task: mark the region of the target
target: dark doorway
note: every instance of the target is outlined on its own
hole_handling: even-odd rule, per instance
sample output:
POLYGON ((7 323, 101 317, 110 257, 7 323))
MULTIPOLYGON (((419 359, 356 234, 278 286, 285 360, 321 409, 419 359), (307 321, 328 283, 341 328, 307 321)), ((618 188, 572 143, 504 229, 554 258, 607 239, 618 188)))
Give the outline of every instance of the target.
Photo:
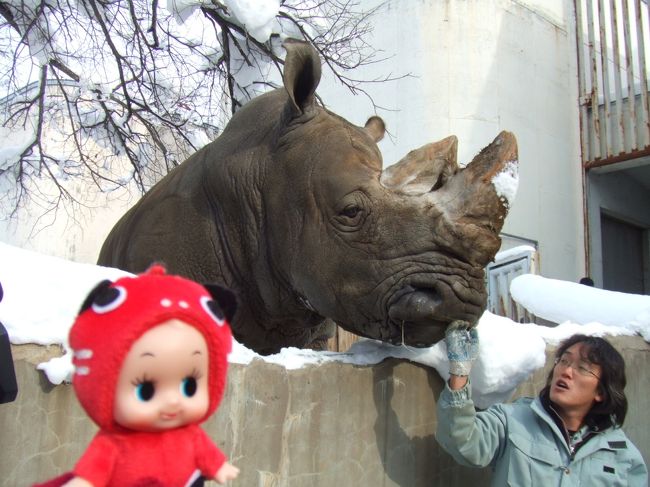
POLYGON ((644 229, 601 213, 602 254, 603 262, 603 288, 609 290, 637 294, 645 294, 648 287, 644 280, 644 229))

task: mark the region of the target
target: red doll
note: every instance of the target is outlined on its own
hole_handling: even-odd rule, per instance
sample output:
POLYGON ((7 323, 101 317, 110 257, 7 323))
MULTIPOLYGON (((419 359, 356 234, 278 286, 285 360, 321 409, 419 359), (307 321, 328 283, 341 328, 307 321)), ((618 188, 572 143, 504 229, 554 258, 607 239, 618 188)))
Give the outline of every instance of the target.
POLYGON ((177 276, 166 275, 162 266, 154 266, 144 274, 101 283, 87 297, 71 330, 69 340, 74 353, 75 372, 73 386, 83 408, 100 429, 72 471, 41 486, 179 486, 202 485, 204 477, 222 483, 237 477, 239 470, 226 461, 226 457, 199 426, 215 411, 222 397, 226 382, 227 356, 231 349, 232 339, 228 323, 236 310, 236 301, 232 292, 217 286, 204 286, 177 276))

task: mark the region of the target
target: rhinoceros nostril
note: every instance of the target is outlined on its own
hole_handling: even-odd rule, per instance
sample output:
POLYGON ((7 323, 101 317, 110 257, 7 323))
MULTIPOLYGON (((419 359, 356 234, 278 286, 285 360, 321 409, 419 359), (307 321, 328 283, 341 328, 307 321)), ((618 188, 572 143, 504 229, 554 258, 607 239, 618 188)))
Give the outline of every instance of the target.
POLYGON ((408 286, 406 291, 390 306, 388 313, 390 319, 396 322, 405 321, 424 324, 434 318, 435 310, 443 301, 442 297, 439 292, 432 288, 413 288, 408 286))
POLYGON ((432 289, 417 289, 409 295, 409 305, 413 307, 416 314, 427 311, 430 307, 442 303, 442 298, 436 290, 432 289))

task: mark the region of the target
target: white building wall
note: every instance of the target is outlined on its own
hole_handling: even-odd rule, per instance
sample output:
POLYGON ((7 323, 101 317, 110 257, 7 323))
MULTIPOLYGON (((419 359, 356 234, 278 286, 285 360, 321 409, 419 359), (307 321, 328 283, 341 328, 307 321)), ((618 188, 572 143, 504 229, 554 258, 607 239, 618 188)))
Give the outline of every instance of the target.
MULTIPOLYGON (((53 171, 61 188, 56 185, 44 169, 40 178, 32 167, 26 170, 35 172, 24 178, 22 185, 29 191, 22 191, 23 198, 16 203, 16 182, 6 177, 0 181, 0 241, 18 247, 83 263, 95 263, 102 244, 115 223, 139 198, 141 194, 133 180, 120 187, 113 186, 110 191, 102 192, 87 174, 68 177, 54 166, 53 171)), ((54 154, 61 154, 62 159, 73 158, 69 142, 61 139, 59 129, 50 129, 46 123, 44 129, 46 145, 54 154)), ((124 157, 107 159, 103 161, 112 172, 126 178, 132 169, 128 160, 124 157)), ((84 144, 90 155, 98 157, 108 157, 110 153, 91 140, 84 144)), ((146 185, 160 178, 152 169, 146 169, 142 177, 146 185)))
POLYGON ((15 246, 66 259, 84 263, 96 263, 102 243, 115 223, 137 200, 139 195, 135 189, 130 192, 123 190, 108 194, 98 193, 95 188, 86 186, 82 188, 77 186, 73 196, 84 201, 84 205, 67 205, 54 212, 43 214, 42 209, 37 203, 21 209, 12 217, 0 220, 0 241, 15 246))
MULTIPOLYGON (((466 163, 502 130, 514 131, 519 145, 520 167, 519 193, 504 227, 504 232, 538 242, 540 274, 548 277, 575 280, 584 274, 584 235, 578 125, 576 65, 573 9, 571 0, 390 0, 376 19, 371 42, 387 60, 367 68, 360 76, 370 79, 388 75, 411 74, 400 81, 365 86, 381 109, 376 112, 386 120, 389 134, 380 144, 385 166, 395 163, 410 150, 452 134, 459 137, 459 163, 466 163)), ((135 199, 123 194, 108 196, 109 209, 98 209, 104 205, 101 195, 90 210, 82 210, 70 218, 61 212, 55 221, 49 216, 40 221, 24 212, 14 223, 0 222, 0 241, 83 262, 94 262, 104 239, 117 219, 135 199)), ((334 81, 325 69, 319 93, 329 108, 361 126, 375 110, 364 95, 355 96, 334 81)), ((362 5, 370 9, 379 0, 362 0, 362 5)))
MULTIPOLYGON (((367 69, 366 78, 409 73, 413 76, 395 82, 374 85, 368 90, 382 108, 376 112, 385 119, 390 135, 380 143, 386 166, 395 163, 410 150, 455 133, 459 140, 459 164, 467 163, 502 130, 512 131, 518 139, 520 162, 520 183, 518 195, 502 231, 538 242, 540 274, 548 277, 575 280, 585 274, 585 264, 582 183, 580 164, 578 104, 573 6, 571 1, 549 0, 413 0, 408 2, 392 0, 377 18, 371 43, 392 59, 367 69)), ((323 85, 318 91, 330 108, 361 126, 374 109, 364 96, 353 97, 325 73, 323 85)), ((365 0, 364 6, 376 5, 376 0, 365 0)))
MULTIPOLYGON (((57 187, 44 170, 41 178, 35 174, 24 179, 23 184, 30 190, 23 193, 24 198, 16 207, 14 182, 7 177, 0 180, 0 241, 26 249, 83 263, 95 263, 103 242, 116 222, 142 195, 133 178, 127 179, 134 169, 126 157, 115 157, 100 144, 91 139, 83 143, 89 155, 104 159, 105 169, 124 182, 122 187, 104 182, 104 191, 100 191, 96 184, 87 173, 70 177, 53 169, 62 190, 57 187), (54 210, 53 202, 60 201, 54 210)), ((76 159, 69 140, 61 135, 73 129, 69 126, 51 129, 47 123, 43 129, 47 135, 45 144, 52 153, 59 154, 62 159, 76 159)), ((159 167, 149 167, 140 171, 140 177, 147 188, 161 178, 164 170, 159 167)), ((167 148, 171 151, 179 151, 184 149, 173 145, 173 138, 169 137, 167 148)), ((164 141, 167 135, 163 130, 161 135, 164 141)), ((50 123, 56 125, 56 121, 50 123)))

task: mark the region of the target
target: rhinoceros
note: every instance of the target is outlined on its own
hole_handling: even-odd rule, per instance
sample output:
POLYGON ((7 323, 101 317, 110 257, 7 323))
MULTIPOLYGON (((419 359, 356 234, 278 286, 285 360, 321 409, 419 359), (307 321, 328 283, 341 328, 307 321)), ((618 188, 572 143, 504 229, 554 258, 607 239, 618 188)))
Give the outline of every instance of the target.
POLYGON ((236 291, 240 304, 232 326, 235 339, 259 353, 268 354, 288 346, 305 347, 322 334, 331 320, 355 334, 396 344, 427 347, 441 339, 448 324, 457 318, 475 324, 486 307, 484 269, 501 246, 499 234, 509 207, 508 195, 493 182, 498 175, 508 171, 516 176, 517 145, 513 135, 504 131, 464 169, 456 164, 457 139, 453 136, 410 152, 404 159, 382 171, 382 157, 377 144, 386 131, 382 120, 375 115, 361 128, 319 105, 315 93, 322 73, 318 54, 308 43, 287 41, 283 78, 284 87, 257 97, 239 109, 218 138, 195 153, 155 185, 114 225, 101 250, 98 263, 141 273, 155 261, 164 263, 169 271, 203 282, 218 282, 236 291))

